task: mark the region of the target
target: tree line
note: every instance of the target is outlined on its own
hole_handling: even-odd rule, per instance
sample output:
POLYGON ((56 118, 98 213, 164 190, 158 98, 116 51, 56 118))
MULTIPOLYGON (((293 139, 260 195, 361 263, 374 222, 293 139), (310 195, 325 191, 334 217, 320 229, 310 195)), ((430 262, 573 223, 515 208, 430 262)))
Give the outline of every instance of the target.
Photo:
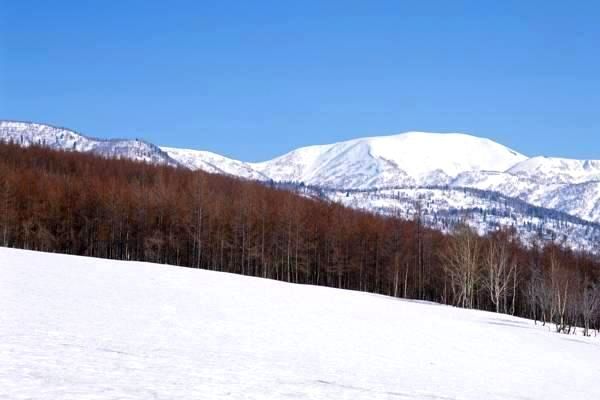
POLYGON ((8 143, 0 143, 0 245, 10 247, 114 259, 146 261, 236 273, 304 284, 322 285, 512 314, 554 324, 558 332, 572 332, 575 326, 583 326, 588 334, 600 328, 600 262, 596 256, 569 250, 553 244, 524 247, 512 231, 503 230, 481 237, 463 224, 452 234, 444 234, 424 226, 418 215, 411 221, 346 208, 335 203, 300 195, 265 184, 196 171, 124 160, 109 159, 87 154, 52 150, 36 146, 24 148, 8 143))

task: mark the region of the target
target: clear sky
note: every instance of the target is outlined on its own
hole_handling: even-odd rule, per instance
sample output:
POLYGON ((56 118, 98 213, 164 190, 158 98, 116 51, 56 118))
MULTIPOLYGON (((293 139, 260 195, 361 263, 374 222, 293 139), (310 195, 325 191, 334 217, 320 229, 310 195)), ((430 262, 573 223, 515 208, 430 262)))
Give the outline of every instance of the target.
POLYGON ((263 160, 303 145, 333 142, 362 136, 397 133, 410 130, 461 132, 488 137, 530 155, 547 155, 600 159, 600 1, 475 0, 303 1, 209 1, 68 1, 0 0, 0 119, 26 120, 56 124, 98 137, 141 137, 158 144, 210 150, 247 161, 263 160))

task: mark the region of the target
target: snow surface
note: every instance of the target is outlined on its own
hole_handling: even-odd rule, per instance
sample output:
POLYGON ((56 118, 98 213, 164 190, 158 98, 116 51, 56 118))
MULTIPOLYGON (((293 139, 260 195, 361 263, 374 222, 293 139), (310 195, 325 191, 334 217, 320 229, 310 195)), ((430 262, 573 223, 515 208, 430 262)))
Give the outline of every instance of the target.
POLYGON ((600 339, 556 334, 530 321, 492 313, 465 310, 429 303, 407 301, 364 293, 298 285, 222 273, 135 262, 123 262, 0 248, 0 398, 5 399, 364 399, 480 400, 509 399, 600 399, 600 339))

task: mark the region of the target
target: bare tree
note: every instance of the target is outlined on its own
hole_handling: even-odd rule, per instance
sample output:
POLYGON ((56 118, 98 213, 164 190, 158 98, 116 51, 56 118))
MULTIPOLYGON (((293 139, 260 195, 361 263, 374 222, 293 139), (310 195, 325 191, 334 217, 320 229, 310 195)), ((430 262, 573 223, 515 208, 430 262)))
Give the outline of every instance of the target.
POLYGON ((565 273, 556 253, 557 252, 553 250, 550 256, 549 264, 550 262, 550 284, 552 293, 551 302, 551 314, 553 321, 556 325, 557 332, 563 332, 566 327, 566 319, 567 305, 569 298, 569 276, 565 273))
POLYGON ((483 264, 485 271, 482 281, 483 286, 488 292, 491 301, 495 308, 495 312, 506 312, 506 309, 502 310, 502 306, 506 303, 504 300, 511 285, 513 276, 516 272, 516 263, 511 259, 507 243, 504 241, 496 241, 493 237, 488 240, 487 252, 484 257, 483 264))
POLYGON ((592 319, 600 309, 600 284, 589 282, 588 278, 586 277, 583 282, 583 290, 581 296, 580 308, 584 324, 584 335, 588 336, 592 319))
POLYGON ((535 324, 537 324, 538 316, 538 305, 540 305, 540 293, 542 285, 542 274, 540 268, 535 265, 531 267, 531 271, 530 276, 523 291, 523 295, 526 300, 528 306, 530 310, 530 316, 534 321, 535 324))
POLYGON ((455 304, 465 308, 473 308, 475 299, 476 290, 480 280, 480 240, 476 233, 472 231, 467 225, 460 225, 455 234, 451 239, 447 250, 442 256, 444 261, 443 268, 449 280, 454 297, 455 304))

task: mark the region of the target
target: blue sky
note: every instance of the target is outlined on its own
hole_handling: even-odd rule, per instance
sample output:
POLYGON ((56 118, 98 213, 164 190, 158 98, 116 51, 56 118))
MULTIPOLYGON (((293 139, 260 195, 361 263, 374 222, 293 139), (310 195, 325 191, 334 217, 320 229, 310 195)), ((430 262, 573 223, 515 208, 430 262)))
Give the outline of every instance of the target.
POLYGON ((361 136, 397 133, 410 130, 462 132, 488 137, 530 155, 547 155, 600 159, 600 2, 592 1, 373 1, 120 1, 116 2, 0 0, 0 118, 52 123, 98 137, 141 137, 158 144, 211 150, 250 162, 266 159, 303 145, 332 142, 361 136))

